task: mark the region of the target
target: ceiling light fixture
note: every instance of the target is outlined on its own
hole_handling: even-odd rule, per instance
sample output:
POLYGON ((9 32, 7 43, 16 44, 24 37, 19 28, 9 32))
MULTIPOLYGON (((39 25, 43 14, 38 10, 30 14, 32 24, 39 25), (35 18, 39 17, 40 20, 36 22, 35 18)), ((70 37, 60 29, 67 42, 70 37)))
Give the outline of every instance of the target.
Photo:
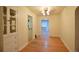
POLYGON ((42 13, 44 16, 48 16, 49 14, 49 8, 47 7, 43 7, 42 9, 42 13))

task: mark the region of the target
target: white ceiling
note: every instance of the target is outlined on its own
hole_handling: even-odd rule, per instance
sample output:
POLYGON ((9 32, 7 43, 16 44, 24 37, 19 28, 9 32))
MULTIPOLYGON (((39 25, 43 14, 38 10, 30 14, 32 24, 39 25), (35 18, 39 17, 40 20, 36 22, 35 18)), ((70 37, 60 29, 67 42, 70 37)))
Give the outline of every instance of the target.
POLYGON ((42 15, 42 13, 41 13, 43 8, 47 8, 51 11, 50 12, 49 11, 50 15, 57 14, 61 12, 62 12, 62 10, 66 7, 64 6, 29 6, 26 8, 28 8, 32 11, 38 15, 42 15))

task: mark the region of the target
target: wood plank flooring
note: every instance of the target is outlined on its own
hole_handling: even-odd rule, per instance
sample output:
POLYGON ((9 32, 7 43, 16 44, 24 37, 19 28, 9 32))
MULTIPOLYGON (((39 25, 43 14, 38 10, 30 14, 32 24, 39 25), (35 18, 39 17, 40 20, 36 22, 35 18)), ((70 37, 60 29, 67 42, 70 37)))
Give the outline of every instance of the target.
POLYGON ((61 38, 56 38, 56 37, 45 39, 47 38, 40 37, 39 38, 32 40, 25 48, 20 51, 23 52, 68 52, 68 50, 64 45, 60 39, 61 38))

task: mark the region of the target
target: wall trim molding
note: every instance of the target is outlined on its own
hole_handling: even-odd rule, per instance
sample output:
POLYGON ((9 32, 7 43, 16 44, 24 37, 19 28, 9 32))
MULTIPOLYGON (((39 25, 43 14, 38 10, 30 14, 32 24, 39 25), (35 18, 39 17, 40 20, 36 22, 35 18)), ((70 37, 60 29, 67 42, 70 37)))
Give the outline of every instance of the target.
POLYGON ((30 40, 32 41, 28 41, 28 43, 23 46, 19 49, 18 50, 20 53, 22 50, 23 49, 35 39, 30 40))
POLYGON ((50 38, 56 38, 60 39, 69 52, 71 51, 69 47, 68 46, 61 37, 57 36, 50 36, 50 38))
POLYGON ((59 36, 49 36, 49 38, 56 38, 61 39, 59 36))
POLYGON ((28 43, 22 46, 22 47, 18 49, 18 52, 20 52, 24 47, 28 45, 28 43))
POLYGON ((70 53, 71 50, 68 45, 67 45, 63 39, 64 38, 60 38, 61 40, 68 50, 70 53))

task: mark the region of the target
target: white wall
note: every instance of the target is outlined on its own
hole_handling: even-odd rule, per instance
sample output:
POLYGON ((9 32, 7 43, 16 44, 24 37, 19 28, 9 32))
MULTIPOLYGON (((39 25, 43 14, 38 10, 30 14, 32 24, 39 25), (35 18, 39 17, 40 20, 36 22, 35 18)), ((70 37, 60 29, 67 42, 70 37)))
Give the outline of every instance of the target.
POLYGON ((35 33, 37 33, 37 32, 36 28, 37 30, 37 22, 36 15, 28 9, 26 8, 28 7, 18 7, 18 49, 20 50, 29 43, 28 40, 28 30, 27 26, 28 18, 27 19, 28 15, 31 15, 33 18, 33 40, 34 38, 35 33))
POLYGON ((71 6, 69 7, 64 8, 63 12, 61 14, 61 21, 60 19, 61 23, 61 38, 64 43, 66 46, 70 51, 74 51, 75 47, 75 11, 76 7, 71 6))
POLYGON ((50 21, 50 35, 54 37, 60 37, 60 14, 54 14, 56 15, 52 15, 50 21))

